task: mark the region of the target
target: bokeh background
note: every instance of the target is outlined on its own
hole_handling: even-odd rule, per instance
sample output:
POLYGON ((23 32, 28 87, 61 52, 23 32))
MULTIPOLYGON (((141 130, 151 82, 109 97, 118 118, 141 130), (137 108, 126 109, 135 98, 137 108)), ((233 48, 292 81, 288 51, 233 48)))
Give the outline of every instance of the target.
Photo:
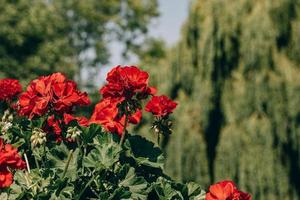
MULTIPOLYGON (((169 95, 180 104, 174 115, 175 121, 174 133, 169 138, 164 138, 162 146, 166 155, 166 172, 177 181, 195 181, 207 188, 211 183, 224 179, 233 179, 242 190, 250 192, 255 200, 300 200, 300 4, 300 0, 127 0, 0 0, 0 77, 19 78, 24 85, 31 79, 57 71, 61 71, 77 81, 81 88, 89 92, 95 104, 100 98, 97 92, 104 80, 105 74, 114 64, 138 64, 151 75, 151 83, 159 88, 160 92, 169 95)), ((149 128, 150 118, 145 116, 141 125, 134 130, 150 138, 153 134, 149 128)), ((91 107, 83 111, 87 116, 91 111, 91 107)))

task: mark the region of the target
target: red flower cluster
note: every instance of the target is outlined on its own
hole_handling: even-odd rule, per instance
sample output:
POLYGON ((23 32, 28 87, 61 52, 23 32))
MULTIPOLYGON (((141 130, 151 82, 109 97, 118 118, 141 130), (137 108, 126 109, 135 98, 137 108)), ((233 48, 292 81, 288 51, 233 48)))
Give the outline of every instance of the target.
POLYGON ((239 191, 233 181, 222 181, 210 186, 209 191, 206 195, 206 200, 250 200, 252 199, 250 195, 241 191, 239 191))
MULTIPOLYGON (((147 72, 143 71, 138 68, 134 66, 124 66, 126 67, 117 66, 110 71, 107 76, 107 84, 100 89, 100 93, 103 95, 104 99, 97 104, 95 108, 94 112, 90 120, 90 123, 100 124, 108 131, 122 135, 125 124, 126 117, 124 113, 120 114, 118 106, 124 101, 133 99, 135 96, 137 100, 140 100, 148 97, 148 95, 153 95, 156 91, 156 89, 148 86, 148 82, 149 76, 147 72)), ((142 114, 141 110, 137 110, 133 115, 128 116, 128 122, 130 123, 137 124, 141 120, 142 114)))
MULTIPOLYGON (((90 123, 100 124, 108 131, 113 133, 117 133, 118 135, 122 135, 125 124, 125 115, 121 116, 119 114, 118 105, 121 101, 117 99, 107 98, 103 98, 95 107, 95 109, 93 115, 91 116, 90 123)), ((136 124, 140 122, 142 115, 141 111, 139 109, 134 115, 130 116, 128 122, 131 123, 136 124)))
POLYGON ((0 82, 0 101, 8 101, 12 99, 14 97, 21 92, 22 92, 22 88, 18 80, 12 79, 1 79, 0 82))
POLYGON ((67 112, 71 111, 74 106, 90 105, 90 101, 87 95, 87 93, 83 93, 78 90, 75 82, 67 79, 63 74, 59 73, 55 73, 48 76, 44 76, 32 81, 28 87, 26 92, 22 93, 19 99, 19 104, 20 108, 19 110, 19 114, 27 116, 30 118, 43 115, 51 109, 56 112, 61 114, 67 112))
POLYGON ((152 98, 147 104, 145 108, 146 111, 149 112, 158 117, 163 117, 167 116, 171 113, 173 112, 177 105, 178 104, 167 97, 168 96, 163 95, 161 96, 153 96, 152 98))
MULTIPOLYGON (((123 135, 126 118, 125 113, 120 113, 120 105, 124 109, 127 114, 132 113, 128 118, 128 123, 139 123, 143 114, 139 108, 140 100, 145 99, 150 95, 154 95, 156 93, 156 89, 148 86, 149 77, 148 73, 134 66, 124 66, 126 67, 117 66, 110 71, 107 76, 107 84, 100 89, 100 93, 103 95, 104 99, 97 104, 89 123, 101 124, 108 131, 123 135), (125 102, 125 105, 122 103, 125 102)), ((169 115, 176 108, 177 104, 165 96, 153 96, 151 100, 146 107, 146 111, 151 112, 158 117, 164 117, 169 115)))
POLYGON ((147 72, 143 71, 138 68, 134 66, 124 66, 126 67, 117 66, 111 70, 108 74, 106 79, 108 83, 100 89, 100 92, 103 96, 105 98, 109 97, 114 98, 131 99, 134 95, 138 95, 141 98, 145 98, 149 95, 153 95, 156 91, 156 89, 148 86, 148 82, 149 76, 147 72))
POLYGON ((12 184, 13 180, 13 175, 9 169, 24 169, 26 166, 25 162, 22 159, 18 153, 17 149, 13 148, 10 144, 4 144, 3 140, 0 137, 0 188, 4 188, 9 186, 12 184))

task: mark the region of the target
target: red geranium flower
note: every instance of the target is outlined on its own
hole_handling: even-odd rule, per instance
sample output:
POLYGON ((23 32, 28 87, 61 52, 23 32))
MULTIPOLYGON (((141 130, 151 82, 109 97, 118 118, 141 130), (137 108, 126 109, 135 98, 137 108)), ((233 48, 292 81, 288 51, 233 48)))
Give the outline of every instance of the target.
POLYGON ((13 174, 5 168, 1 169, 3 168, 0 168, 0 188, 4 188, 8 187, 12 184, 13 180, 13 174))
POLYGON ((55 73, 48 76, 41 77, 31 82, 27 89, 28 90, 20 95, 19 100, 19 104, 20 108, 19 110, 19 114, 27 116, 30 118, 43 115, 51 108, 55 111, 61 114, 65 112, 71 111, 74 106, 78 106, 87 105, 91 103, 87 95, 87 93, 83 93, 78 90, 75 82, 66 79, 64 75, 60 73, 55 73))
POLYGON ((143 71, 138 68, 134 66, 126 66, 124 67, 118 66, 114 68, 108 73, 108 74, 106 79, 108 83, 103 87, 101 88, 100 92, 103 96, 105 98, 109 97, 114 98, 124 98, 129 99, 133 97, 134 95, 138 94, 140 97, 145 98, 149 95, 153 95, 156 91, 156 89, 152 87, 148 87, 148 82, 149 76, 147 72, 143 71))
POLYGON ((206 200, 250 200, 252 199, 250 195, 241 191, 239 191, 233 181, 222 181, 210 186, 209 191, 206 195, 206 200))
POLYGON ((21 92, 22 92, 22 88, 18 80, 12 79, 1 79, 0 82, 0 101, 5 100, 3 101, 8 101, 12 99, 14 97, 21 92))
POLYGON ((52 87, 53 93, 53 101, 52 99, 53 106, 56 111, 61 113, 65 112, 69 112, 72 108, 72 107, 76 105, 77 106, 89 105, 90 101, 87 95, 87 93, 83 93, 78 90, 75 82, 68 80, 66 81, 53 83, 52 87))
POLYGON ((45 129, 46 132, 52 134, 50 133, 54 133, 56 140, 57 141, 61 141, 62 139, 62 135, 61 137, 62 130, 61 126, 62 120, 60 119, 56 119, 54 115, 50 115, 52 116, 48 117, 47 121, 47 125, 45 129))
POLYGON ((22 159, 18 153, 17 149, 12 147, 10 144, 4 144, 3 140, 0 137, 0 188, 3 188, 8 187, 12 184, 13 180, 13 176, 11 172, 8 170, 9 168, 14 169, 24 169, 26 166, 25 162, 22 159))
POLYGON ((93 113, 90 120, 90 123, 93 123, 103 125, 104 128, 108 131, 113 133, 117 133, 122 136, 123 129, 123 125, 121 125, 125 122, 118 116, 118 110, 117 106, 119 102, 120 103, 117 99, 112 99, 107 98, 103 99, 96 105, 93 113))
POLYGON ((72 121, 74 120, 77 121, 80 126, 85 126, 86 128, 89 124, 89 122, 87 118, 83 117, 76 117, 72 115, 68 114, 65 113, 64 116, 64 123, 67 125, 72 121))
POLYGON ((158 117, 163 117, 168 115, 173 112, 177 105, 178 104, 167 97, 168 96, 163 95, 161 96, 153 96, 151 100, 147 103, 145 109, 147 112, 151 112, 154 115, 158 117))
POLYGON ((129 123, 136 124, 137 124, 141 121, 142 115, 142 111, 141 110, 137 110, 133 115, 129 116, 129 123))
MULTIPOLYGON (((117 133, 118 135, 122 135, 124 130, 125 119, 125 115, 121 116, 119 116, 118 107, 117 107, 120 102, 120 100, 118 99, 104 98, 96 105, 92 116, 91 115, 90 123, 100 124, 101 125, 108 131, 113 133, 117 133)), ((138 124, 141 119, 141 112, 139 109, 137 112, 129 117, 129 123, 131 123, 138 124)))
POLYGON ((45 114, 48 110, 48 105, 51 99, 52 99, 51 86, 49 81, 49 77, 40 77, 39 79, 33 80, 27 88, 27 91, 21 94, 19 98, 19 104, 20 108, 19 110, 19 114, 29 116, 27 117, 31 118, 36 115, 40 116, 41 115, 45 114))

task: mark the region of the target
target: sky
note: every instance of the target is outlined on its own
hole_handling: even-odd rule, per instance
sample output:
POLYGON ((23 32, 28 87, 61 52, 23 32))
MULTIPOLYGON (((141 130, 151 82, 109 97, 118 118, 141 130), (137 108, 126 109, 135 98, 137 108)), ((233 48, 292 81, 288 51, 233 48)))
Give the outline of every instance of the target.
MULTIPOLYGON (((168 46, 172 46, 174 44, 179 40, 181 28, 182 25, 185 21, 187 17, 188 13, 188 9, 190 0, 159 0, 159 5, 160 15, 151 25, 149 29, 150 30, 149 35, 157 38, 161 38, 165 41, 168 46)), ((107 66, 100 66, 100 71, 99 76, 97 76, 96 80, 104 80, 107 73, 111 67, 118 65, 129 65, 135 63, 127 63, 132 61, 127 61, 123 60, 121 56, 122 46, 117 43, 112 43, 110 46, 110 51, 111 55, 110 62, 107 66)))
POLYGON ((150 35, 155 37, 159 37, 164 39, 168 45, 172 45, 173 44, 179 39, 181 26, 187 18, 188 12, 189 0, 159 0, 159 7, 161 15, 158 19, 157 23, 151 26, 154 28, 150 28, 150 35))

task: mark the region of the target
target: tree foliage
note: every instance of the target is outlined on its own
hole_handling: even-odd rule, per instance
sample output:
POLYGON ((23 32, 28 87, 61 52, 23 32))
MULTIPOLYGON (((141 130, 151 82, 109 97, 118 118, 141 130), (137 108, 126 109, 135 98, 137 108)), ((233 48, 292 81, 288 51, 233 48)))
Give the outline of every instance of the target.
POLYGON ((83 66, 96 66, 97 63, 107 63, 109 58, 108 42, 114 39, 122 42, 125 46, 124 50, 129 51, 132 47, 137 48, 143 40, 143 36, 147 33, 148 26, 152 18, 158 16, 157 1, 133 0, 120 1, 116 0, 105 1, 93 0, 84 1, 80 0, 53 0, 49 1, 43 0, 18 0, 14 1, 8 0, 0 0, 0 22, 1 26, 0 33, 0 77, 22 78, 23 81, 29 80, 39 75, 45 75, 56 71, 60 71, 70 75, 78 74, 83 66))
POLYGON ((143 65, 154 74, 153 81, 181 103, 175 114, 177 118, 177 126, 173 129, 176 136, 169 139, 166 147, 167 157, 167 170, 170 175, 184 181, 191 180, 196 180, 206 185, 212 182, 223 179, 233 179, 244 189, 253 194, 253 199, 300 199, 300 148, 299 144, 300 138, 299 110, 300 96, 300 67, 299 53, 300 39, 300 1, 288 0, 233 0, 228 1, 214 0, 210 1, 198 0, 192 4, 188 19, 182 30, 182 37, 176 46, 170 50, 164 59, 147 59, 143 65))

